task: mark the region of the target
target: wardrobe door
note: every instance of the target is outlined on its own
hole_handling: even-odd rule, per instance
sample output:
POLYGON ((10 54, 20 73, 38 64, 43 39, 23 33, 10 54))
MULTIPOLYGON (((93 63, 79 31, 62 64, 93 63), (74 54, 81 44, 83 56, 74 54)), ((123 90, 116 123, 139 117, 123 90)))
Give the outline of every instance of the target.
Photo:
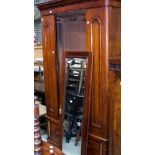
POLYGON ((46 103, 47 107, 47 111, 48 129, 48 133, 49 139, 48 137, 49 142, 59 147, 61 145, 59 133, 62 131, 60 131, 59 114, 59 109, 58 90, 58 58, 56 48, 56 30, 55 19, 54 15, 49 15, 51 16, 44 16, 42 17, 43 43, 43 54, 44 66, 45 86, 46 103))
POLYGON ((90 9, 86 11, 86 24, 87 22, 86 31, 86 37, 87 49, 88 51, 92 51, 93 55, 93 63, 92 84, 92 91, 91 96, 90 115, 89 125, 88 144, 88 155, 107 155, 107 151, 108 139, 107 130, 108 126, 107 121, 107 85, 108 67, 107 63, 108 57, 107 47, 106 46, 108 41, 106 38, 107 29, 106 24, 106 9, 104 8, 93 8, 95 9, 90 9))

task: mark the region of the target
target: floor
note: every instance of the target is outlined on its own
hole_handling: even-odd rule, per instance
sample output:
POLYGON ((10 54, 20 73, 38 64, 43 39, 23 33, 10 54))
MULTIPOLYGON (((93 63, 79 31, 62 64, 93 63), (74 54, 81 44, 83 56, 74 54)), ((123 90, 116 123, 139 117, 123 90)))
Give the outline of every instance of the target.
POLYGON ((41 134, 41 138, 42 140, 47 142, 48 135, 46 134, 42 135, 41 134))
POLYGON ((44 129, 40 129, 41 134, 41 138, 43 141, 47 141, 48 136, 46 131, 44 129))
POLYGON ((73 137, 71 138, 70 143, 66 143, 66 141, 65 137, 63 138, 62 151, 67 155, 80 155, 81 153, 81 140, 79 141, 77 146, 73 145, 75 144, 75 138, 73 137))

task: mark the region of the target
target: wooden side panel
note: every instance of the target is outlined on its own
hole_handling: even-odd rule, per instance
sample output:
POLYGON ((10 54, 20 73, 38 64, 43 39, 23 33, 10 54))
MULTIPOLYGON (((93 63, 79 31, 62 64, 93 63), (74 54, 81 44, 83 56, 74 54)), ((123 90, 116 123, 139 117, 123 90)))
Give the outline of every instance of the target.
POLYGON ((43 27, 43 51, 45 75, 45 91, 46 97, 47 111, 47 115, 52 118, 56 120, 58 120, 58 106, 59 108, 58 99, 58 83, 57 79, 58 75, 57 68, 57 58, 56 47, 56 43, 55 24, 55 19, 53 15, 49 16, 47 16, 42 18, 43 22, 42 21, 43 27))
POLYGON ((109 72, 109 106, 109 155, 121 155, 121 87, 120 83, 121 83, 120 71, 116 71, 114 70, 109 72))
POLYGON ((115 98, 114 103, 115 101, 114 116, 114 155, 121 155, 121 89, 120 84, 120 80, 119 77, 115 83, 115 98))
POLYGON ((103 147, 103 143, 107 143, 107 112, 107 75, 108 69, 107 65, 107 61, 106 61, 108 57, 106 45, 107 44, 106 35, 106 15, 105 11, 107 11, 103 8, 97 8, 93 9, 89 9, 86 13, 86 24, 87 22, 86 31, 86 46, 88 51, 92 51, 93 53, 93 66, 92 83, 91 104, 90 111, 89 132, 89 137, 88 142, 89 140, 88 154, 92 152, 96 155, 103 155, 107 154, 107 151, 102 151, 103 147), (90 135, 94 135, 96 138, 92 140, 91 138, 90 140, 90 135))
POLYGON ((114 8, 116 7, 109 7, 109 31, 108 35, 109 41, 109 69, 110 67, 109 76, 109 102, 109 128, 108 126, 109 134, 109 155, 121 155, 121 88, 120 84, 121 78, 121 9, 120 7, 114 8))
POLYGON ((109 55, 110 59, 112 57, 120 57, 121 55, 121 8, 110 7, 109 20, 109 55))

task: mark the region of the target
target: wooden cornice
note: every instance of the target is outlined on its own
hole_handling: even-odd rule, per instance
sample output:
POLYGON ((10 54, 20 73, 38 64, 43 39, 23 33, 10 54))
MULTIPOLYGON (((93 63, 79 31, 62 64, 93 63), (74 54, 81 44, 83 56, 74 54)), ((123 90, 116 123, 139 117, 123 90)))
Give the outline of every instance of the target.
POLYGON ((36 4, 37 8, 40 10, 44 10, 57 8, 66 6, 81 4, 86 4, 84 5, 90 4, 94 5, 94 3, 97 3, 101 5, 99 6, 109 6, 120 7, 121 5, 121 4, 120 0, 95 0, 97 1, 93 0, 45 0, 45 2, 36 4))
POLYGON ((35 5, 41 10, 47 9, 50 8, 61 7, 67 5, 69 5, 77 3, 82 2, 82 0, 47 0, 43 3, 37 4, 35 5))

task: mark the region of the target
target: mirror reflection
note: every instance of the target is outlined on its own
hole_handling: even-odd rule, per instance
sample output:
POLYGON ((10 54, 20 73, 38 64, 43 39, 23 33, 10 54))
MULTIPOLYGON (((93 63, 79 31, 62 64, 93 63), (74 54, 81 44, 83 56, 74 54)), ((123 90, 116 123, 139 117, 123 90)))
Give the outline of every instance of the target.
POLYGON ((80 155, 81 153, 82 132, 83 117, 84 111, 84 107, 85 87, 86 72, 87 66, 87 57, 83 58, 66 58, 65 61, 65 71, 66 75, 65 86, 65 90, 64 109, 64 114, 63 131, 63 135, 62 150, 65 154, 70 155, 80 155))

